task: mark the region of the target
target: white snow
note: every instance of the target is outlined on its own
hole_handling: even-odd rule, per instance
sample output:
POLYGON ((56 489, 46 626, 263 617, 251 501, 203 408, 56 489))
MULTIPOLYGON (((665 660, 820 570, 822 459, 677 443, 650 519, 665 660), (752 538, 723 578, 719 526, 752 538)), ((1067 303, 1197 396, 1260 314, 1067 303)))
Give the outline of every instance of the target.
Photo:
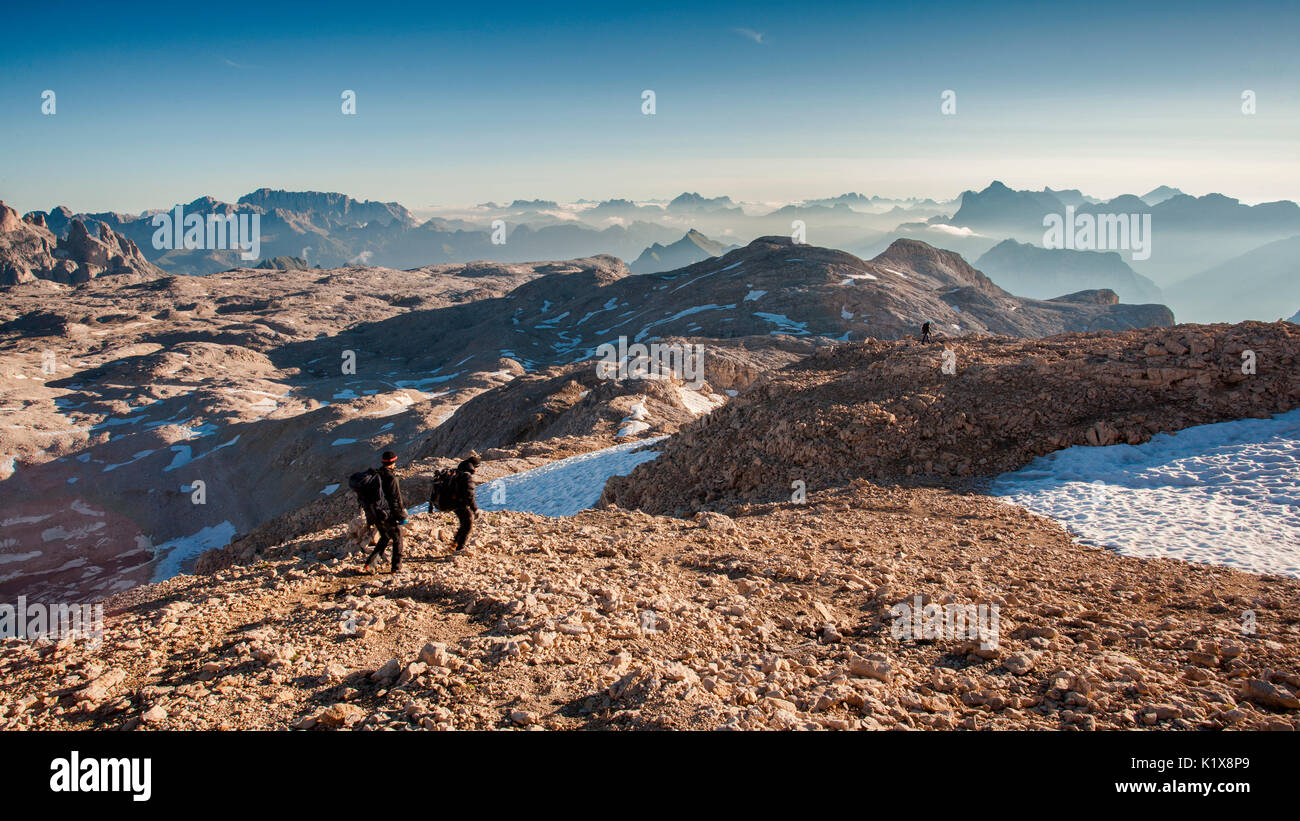
POLYGON ((398 380, 393 384, 399 388, 410 388, 422 391, 426 385, 440 384, 455 378, 460 375, 460 371, 448 375, 415 380, 398 380))
POLYGON ((183 466, 192 460, 192 447, 184 445, 173 445, 170 449, 176 453, 172 461, 164 470, 169 471, 183 466))
POLYGON ((1041 457, 1021 470, 1001 475, 993 483, 991 493, 1062 522, 1084 542, 1112 548, 1125 555, 1173 558, 1227 566, 1252 572, 1300 576, 1300 409, 1266 419, 1248 419, 1189 428, 1174 434, 1160 434, 1138 446, 1073 447, 1041 457))
POLYGON ((476 495, 477 504, 484 510, 514 510, 550 516, 571 516, 596 504, 609 477, 625 475, 638 465, 656 458, 659 454, 654 451, 635 453, 631 451, 660 441, 667 437, 656 437, 622 444, 589 453, 563 459, 523 472, 506 476, 479 486, 476 495), (494 496, 504 499, 499 503, 492 502, 494 496))
POLYGON ((331 495, 341 486, 337 483, 326 485, 326 487, 321 491, 321 494, 326 495, 331 495))
POLYGON ((354 444, 359 440, 351 438, 336 438, 331 444, 331 446, 342 446, 354 444))
POLYGON ((99 530, 103 529, 106 525, 103 521, 70 529, 65 528, 61 525, 43 530, 41 536, 42 542, 80 540, 99 530))
POLYGON ((735 304, 723 305, 709 304, 707 305, 697 306, 683 310, 665 318, 652 322, 640 331, 634 338, 633 342, 641 342, 652 328, 667 323, 704 311, 713 310, 727 310, 736 308, 735 304))
POLYGON ((869 273, 864 272, 862 273, 846 274, 840 285, 847 285, 851 284, 856 280, 867 280, 878 281, 877 277, 869 273))
POLYGON ((681 402, 691 413, 696 415, 707 414, 725 402, 724 398, 715 394, 707 394, 680 386, 675 386, 681 402))
POLYGON ((226 442, 215 446, 210 450, 197 456, 192 456, 192 447, 185 445, 173 445, 170 449, 176 453, 171 463, 164 468, 165 472, 176 469, 199 459, 204 458, 214 452, 233 445, 237 443, 241 434, 226 442))
POLYGON ((399 393, 389 398, 387 407, 380 411, 371 414, 372 417, 384 417, 399 414, 403 412, 414 404, 414 400, 407 394, 403 393, 399 393))
POLYGON ((152 581, 159 582, 180 574, 182 564, 188 560, 197 556, 206 550, 225 547, 237 533, 236 528, 227 520, 220 524, 204 528, 192 535, 171 540, 152 548, 156 560, 152 581))
POLYGON ((765 290, 758 290, 750 289, 742 301, 756 301, 768 292, 765 290))
POLYGON ((854 318, 854 313, 847 310, 846 306, 842 305, 841 312, 841 318, 846 320, 850 320, 854 318))
POLYGON ((681 289, 700 280, 719 272, 717 271, 713 271, 699 276, 692 279, 687 282, 677 286, 678 287, 672 289, 671 293, 681 289))
POLYGON ((638 402, 631 407, 629 415, 622 420, 623 425, 617 433, 617 437, 633 436, 648 430, 650 426, 648 422, 649 416, 644 404, 644 396, 638 402))
POLYGON ((109 472, 121 467, 129 465, 146 457, 152 454, 154 450, 137 451, 130 460, 122 463, 110 464, 103 468, 102 472, 109 472))
POLYGON ((792 320, 785 316, 780 314, 758 312, 754 312, 754 315, 778 326, 778 330, 769 332, 772 334, 783 334, 800 335, 807 334, 807 323, 803 323, 792 320))
POLYGON ((90 507, 82 499, 76 499, 71 505, 72 510, 82 515, 100 517, 105 515, 103 511, 97 511, 90 507))

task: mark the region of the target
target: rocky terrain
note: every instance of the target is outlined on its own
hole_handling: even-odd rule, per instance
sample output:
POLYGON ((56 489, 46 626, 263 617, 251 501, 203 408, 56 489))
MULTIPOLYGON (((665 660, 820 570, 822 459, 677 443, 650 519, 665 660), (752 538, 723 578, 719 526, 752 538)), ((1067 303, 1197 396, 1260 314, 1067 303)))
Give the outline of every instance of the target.
POLYGON ((408 527, 413 555, 403 575, 362 576, 340 525, 268 550, 260 562, 137 588, 109 599, 102 646, 76 640, 0 642, 0 725, 7 729, 523 729, 1299 729, 1300 581, 1162 559, 1139 560, 1076 544, 1057 524, 985 497, 941 489, 854 484, 809 495, 806 504, 761 505, 684 520, 608 508, 558 520, 518 513, 488 513, 468 551, 448 556, 449 516, 416 516, 408 527), (997 607, 997 630, 938 638, 912 637, 900 629, 898 604, 997 607), (1243 631, 1245 610, 1254 614, 1253 632, 1243 631))
POLYGON ((11 286, 42 280, 60 283, 82 283, 103 275, 109 275, 119 279, 132 276, 141 277, 159 276, 163 272, 148 261, 134 242, 104 225, 100 225, 98 238, 91 236, 84 223, 77 219, 70 220, 64 233, 58 236, 48 227, 42 215, 30 215, 20 219, 16 211, 0 201, 0 286, 11 286))
POLYGON ((40 279, 9 288, 0 315, 0 500, 5 510, 0 591, 63 596, 98 596, 187 568, 197 555, 337 494, 346 477, 389 447, 410 460, 457 459, 469 451, 551 442, 500 457, 532 460, 669 432, 722 404, 761 374, 808 354, 817 338, 895 337, 913 334, 925 318, 935 320, 941 338, 995 331, 1033 336, 1075 330, 1169 323, 1166 308, 1117 304, 1105 291, 1036 302, 1008 295, 955 255, 917 242, 900 242, 872 260, 770 237, 716 258, 664 274, 636 276, 613 257, 515 265, 476 263, 399 271, 375 267, 239 269, 197 278, 140 273, 66 285, 40 279), (703 384, 601 379, 594 361, 604 344, 667 343, 705 345, 703 384), (463 417, 455 411, 486 393, 463 417), (496 391, 526 374, 518 388, 496 391))
MULTIPOLYGON (((1226 415, 1254 416, 1300 404, 1295 365, 1300 338, 1289 324, 1251 324, 1066 335, 1035 341, 982 336, 952 341, 957 373, 941 374, 941 345, 880 341, 817 347, 795 338, 767 348, 744 339, 717 346, 708 385, 733 384, 738 395, 708 414, 681 418, 658 459, 607 485, 609 504, 560 520, 516 512, 484 513, 467 552, 448 553, 452 516, 420 513, 410 519, 405 573, 364 575, 349 527, 356 508, 346 494, 325 497, 202 556, 199 571, 108 595, 103 643, 8 640, 0 644, 0 725, 10 729, 896 729, 1300 729, 1300 581, 1166 559, 1131 558, 1077 543, 1059 524, 981 494, 969 480, 1069 444, 1128 441, 1226 415), (957 631, 912 634, 902 605, 972 618, 957 631), (807 498, 789 494, 791 459, 807 484, 807 498), (1230 367, 1254 351, 1256 373, 1230 367), (661 514, 707 507, 686 519, 661 514)), ((401 469, 410 504, 427 494, 427 479, 452 450, 523 439, 485 452, 484 480, 618 439, 607 409, 585 407, 578 393, 608 390, 611 405, 626 397, 628 386, 597 386, 581 367, 557 365, 510 380, 491 407, 464 406, 483 426, 444 425, 427 443, 429 453, 401 469), (579 420, 595 433, 575 437, 567 420, 579 420)), ((682 387, 670 378, 637 385, 648 403, 682 387)))
MULTIPOLYGON (((477 476, 481 484, 565 458, 602 449, 624 441, 662 437, 721 405, 732 395, 760 379, 767 370, 780 367, 810 353, 813 345, 805 340, 766 337, 711 342, 704 346, 705 381, 696 389, 677 378, 612 380, 599 377, 589 361, 519 376, 497 390, 483 392, 466 401, 461 409, 404 452, 412 459, 397 468, 408 507, 427 502, 433 472, 456 465, 461 455, 476 453, 482 460, 477 476)), ((357 504, 351 492, 327 495, 268 521, 197 557, 195 572, 207 572, 256 559, 273 546, 343 523, 357 516, 357 504)))
POLYGON ((1244 323, 1237 325, 1183 326, 1103 334, 1075 334, 1032 340, 990 337, 930 345, 882 341, 831 347, 778 372, 711 415, 687 426, 663 445, 664 456, 608 483, 605 499, 625 507, 660 513, 679 513, 737 503, 789 499, 793 482, 802 481, 809 491, 844 485, 851 480, 951 482, 990 476, 1021 467, 1036 457, 1068 446, 1144 442, 1155 433, 1232 419, 1267 416, 1300 406, 1300 330, 1288 323, 1244 323))
POLYGON ((515 266, 487 264, 401 271, 367 268, 328 271, 237 271, 205 277, 99 278, 73 288, 40 281, 8 289, 0 314, 0 506, 4 508, 0 590, 35 595, 102 595, 176 569, 162 564, 170 555, 181 561, 336 490, 342 479, 386 447, 404 448, 420 440, 468 398, 524 373, 522 366, 495 355, 457 371, 440 368, 467 359, 458 349, 425 350, 418 337, 381 340, 371 346, 349 338, 348 330, 420 308, 430 310, 506 293, 529 279, 593 269, 623 271, 613 259, 515 266), (195 503, 196 480, 204 483, 202 504, 195 503))
POLYGON ((482 394, 466 402, 462 410, 432 432, 413 454, 418 457, 471 452, 571 437, 592 437, 605 444, 613 444, 620 436, 634 407, 638 407, 638 434, 659 435, 675 432, 679 427, 710 411, 767 374, 812 353, 814 345, 810 340, 780 336, 701 341, 671 337, 661 340, 664 345, 700 345, 702 383, 695 387, 680 378, 652 379, 608 379, 589 361, 553 367, 515 379, 500 390, 482 394))

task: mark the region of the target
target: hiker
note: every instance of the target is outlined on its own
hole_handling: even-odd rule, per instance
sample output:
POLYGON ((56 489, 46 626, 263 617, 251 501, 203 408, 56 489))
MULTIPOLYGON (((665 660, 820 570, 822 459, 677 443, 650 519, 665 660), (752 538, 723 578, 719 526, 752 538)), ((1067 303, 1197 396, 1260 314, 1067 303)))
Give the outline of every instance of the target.
POLYGON ((365 573, 374 573, 374 561, 381 556, 391 541, 393 549, 391 567, 393 573, 401 572, 403 538, 401 528, 406 522, 406 511, 401 495, 398 478, 393 470, 397 457, 393 451, 385 451, 381 456, 381 466, 378 470, 372 469, 353 475, 348 483, 356 491, 368 524, 376 528, 380 535, 377 545, 367 558, 363 567, 365 573))
POLYGON ((453 541, 453 550, 460 550, 465 547, 472 528, 473 520, 478 512, 475 496, 474 474, 480 462, 479 457, 471 455, 453 470, 440 470, 434 479, 430 500, 430 510, 454 511, 459 521, 459 526, 453 541))
POLYGON ((927 320, 923 324, 921 328, 921 340, 923 343, 927 343, 931 341, 931 322, 927 320))

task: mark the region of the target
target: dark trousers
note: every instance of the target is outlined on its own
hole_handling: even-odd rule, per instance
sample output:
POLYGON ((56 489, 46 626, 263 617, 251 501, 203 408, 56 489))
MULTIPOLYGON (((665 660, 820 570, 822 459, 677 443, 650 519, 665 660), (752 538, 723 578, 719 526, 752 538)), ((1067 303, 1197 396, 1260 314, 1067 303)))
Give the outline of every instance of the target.
POLYGON ((473 518, 469 507, 456 507, 454 511, 459 521, 459 526, 454 538, 454 548, 458 550, 464 547, 472 530, 473 518))
POLYGON ((381 557, 391 541, 392 547, 392 568, 395 572, 400 568, 402 559, 403 538, 400 526, 390 519, 380 519, 373 522, 380 534, 380 538, 376 546, 367 559, 365 564, 369 565, 377 558, 381 557))

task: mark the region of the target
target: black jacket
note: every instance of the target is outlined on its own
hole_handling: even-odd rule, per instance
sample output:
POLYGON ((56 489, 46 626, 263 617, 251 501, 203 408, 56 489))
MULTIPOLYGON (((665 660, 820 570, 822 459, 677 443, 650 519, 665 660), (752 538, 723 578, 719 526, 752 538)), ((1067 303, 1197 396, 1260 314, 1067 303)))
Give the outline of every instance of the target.
POLYGON ((393 519, 399 521, 406 518, 406 510, 401 493, 398 478, 393 470, 387 467, 381 467, 379 471, 382 490, 393 519))
POLYGON ((457 507, 467 507, 471 510, 478 512, 475 496, 475 486, 474 475, 475 467, 470 461, 464 461, 457 468, 454 488, 456 500, 460 503, 457 507))

